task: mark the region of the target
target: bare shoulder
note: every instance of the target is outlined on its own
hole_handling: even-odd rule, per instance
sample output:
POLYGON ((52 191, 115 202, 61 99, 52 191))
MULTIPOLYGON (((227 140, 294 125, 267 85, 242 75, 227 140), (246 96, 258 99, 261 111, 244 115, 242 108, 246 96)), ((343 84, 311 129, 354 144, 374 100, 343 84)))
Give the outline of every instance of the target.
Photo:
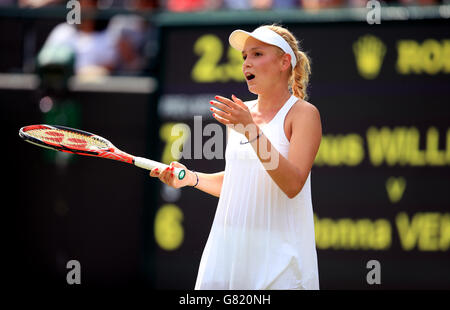
POLYGON ((293 123, 301 122, 303 123, 306 121, 319 121, 320 123, 320 113, 317 107, 303 99, 299 99, 292 107, 290 112, 289 110, 290 118, 293 123))
POLYGON ((313 105, 305 100, 299 99, 292 107, 289 111, 286 117, 284 130, 287 138, 291 142, 292 133, 295 132, 308 135, 309 136, 313 135, 319 137, 321 136, 322 132, 322 128, 319 110, 313 105))

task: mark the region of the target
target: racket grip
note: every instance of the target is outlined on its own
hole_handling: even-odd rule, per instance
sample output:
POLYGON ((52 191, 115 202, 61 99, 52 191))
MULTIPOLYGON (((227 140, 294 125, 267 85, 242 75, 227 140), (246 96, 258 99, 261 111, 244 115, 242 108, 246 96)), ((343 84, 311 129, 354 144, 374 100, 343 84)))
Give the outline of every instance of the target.
MULTIPOLYGON (((169 167, 168 165, 155 161, 141 157, 134 157, 134 165, 141 168, 149 170, 156 168, 160 169, 161 171, 169 167)), ((175 167, 173 172, 177 177, 180 181, 181 180, 185 177, 186 173, 185 169, 175 167)))

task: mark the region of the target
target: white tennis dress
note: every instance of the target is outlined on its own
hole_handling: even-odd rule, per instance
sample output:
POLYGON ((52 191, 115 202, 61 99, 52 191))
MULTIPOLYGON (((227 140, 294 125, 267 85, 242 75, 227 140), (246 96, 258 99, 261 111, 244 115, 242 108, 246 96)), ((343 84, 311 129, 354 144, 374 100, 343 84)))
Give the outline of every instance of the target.
MULTIPOLYGON (((311 191, 310 174, 300 193, 292 199, 288 198, 271 178, 259 160, 250 144, 241 145, 240 141, 247 141, 245 136, 230 129, 225 156, 226 164, 223 184, 213 224, 200 263, 195 289, 227 290, 242 289, 256 290, 265 289, 319 289, 318 269, 316 252, 311 191)), ((290 144, 284 133, 284 124, 285 116, 298 98, 291 96, 270 122, 260 127, 276 149, 287 159, 290 144)), ((250 108, 257 101, 245 102, 250 108)))

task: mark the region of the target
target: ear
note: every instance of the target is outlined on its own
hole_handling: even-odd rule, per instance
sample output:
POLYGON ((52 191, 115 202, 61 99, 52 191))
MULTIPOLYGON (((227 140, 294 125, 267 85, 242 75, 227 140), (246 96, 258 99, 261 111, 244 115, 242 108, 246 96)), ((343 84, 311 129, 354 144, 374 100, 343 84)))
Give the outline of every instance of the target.
POLYGON ((286 53, 281 56, 281 70, 284 71, 289 69, 291 64, 291 55, 287 53, 286 53))

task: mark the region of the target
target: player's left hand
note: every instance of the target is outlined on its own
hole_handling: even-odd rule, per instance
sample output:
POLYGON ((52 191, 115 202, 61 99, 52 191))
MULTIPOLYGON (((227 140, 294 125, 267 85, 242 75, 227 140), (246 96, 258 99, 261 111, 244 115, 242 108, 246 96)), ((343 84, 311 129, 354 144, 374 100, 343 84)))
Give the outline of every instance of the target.
POLYGON ((212 115, 215 119, 221 123, 230 127, 240 133, 244 135, 253 132, 258 133, 258 127, 254 121, 250 111, 248 107, 244 104, 242 100, 233 95, 232 94, 231 100, 227 98, 220 96, 215 96, 215 100, 211 100, 210 102, 213 107, 211 107, 212 115))

